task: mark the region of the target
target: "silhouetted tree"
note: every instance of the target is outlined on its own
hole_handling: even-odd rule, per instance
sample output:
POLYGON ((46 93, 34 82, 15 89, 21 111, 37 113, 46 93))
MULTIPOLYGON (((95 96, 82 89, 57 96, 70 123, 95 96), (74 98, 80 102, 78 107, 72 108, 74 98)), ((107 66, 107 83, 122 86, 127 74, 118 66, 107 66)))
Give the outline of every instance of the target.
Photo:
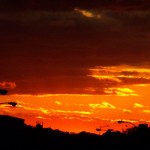
POLYGON ((147 124, 140 124, 139 126, 132 128, 127 129, 126 132, 122 132, 111 130, 113 129, 108 129, 103 135, 99 135, 92 133, 84 131, 83 131, 79 133, 73 133, 65 132, 58 130, 59 129, 54 130, 50 128, 44 128, 41 126, 36 126, 34 127, 26 125, 23 120, 18 118, 6 116, 6 119, 4 115, 4 117, 0 117, 0 147, 1 149, 10 150, 10 149, 21 150, 19 149, 25 150, 29 149, 30 150, 48 150, 52 149, 59 150, 64 150, 62 149, 69 150, 85 149, 96 150, 108 150, 113 149, 118 150, 122 150, 139 149, 137 148, 144 149, 149 148, 150 138, 150 126, 149 128, 147 124))

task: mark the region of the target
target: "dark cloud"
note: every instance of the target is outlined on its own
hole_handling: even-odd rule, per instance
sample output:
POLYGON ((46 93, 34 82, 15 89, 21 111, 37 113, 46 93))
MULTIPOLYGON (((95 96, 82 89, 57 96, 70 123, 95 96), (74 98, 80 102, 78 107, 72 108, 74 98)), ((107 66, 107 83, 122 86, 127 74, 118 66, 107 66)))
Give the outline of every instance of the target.
MULTIPOLYGON (((117 86, 118 82, 111 80, 99 80, 88 77, 89 73, 88 69, 98 66, 116 66, 123 64, 134 66, 149 66, 150 50, 149 52, 150 44, 149 40, 150 34, 150 23, 149 19, 150 15, 150 10, 146 11, 137 7, 138 6, 144 6, 148 1, 116 1, 112 0, 100 1, 96 1, 91 4, 91 1, 71 1, 67 2, 63 1, 56 3, 58 1, 44 1, 46 2, 36 1, 1 1, 2 6, 16 10, 18 7, 22 10, 17 12, 10 9, 5 11, 1 11, 0 16, 0 37, 1 59, 0 58, 1 68, 0 81, 9 81, 17 83, 16 92, 21 93, 61 93, 90 93, 90 89, 94 88, 93 93, 99 93, 104 94, 104 87, 110 87, 117 86), (75 11, 75 8, 81 9, 92 14, 99 14, 99 18, 95 17, 91 18, 81 13, 75 11), (131 11, 125 10, 115 11, 109 7, 115 7, 115 3, 117 3, 118 10, 122 6, 127 9, 127 6, 139 8, 131 11), (106 8, 101 9, 103 5, 106 8), (30 8, 27 12, 24 10, 30 8), (52 6, 55 6, 52 11, 52 6)), ((149 83, 149 81, 140 81, 135 79, 133 83, 149 83)), ((127 75, 136 74, 136 72, 125 72, 122 74, 127 75)), ((125 84, 133 81, 126 81, 129 79, 123 79, 125 84)))
POLYGON ((150 4, 149 0, 93 0, 91 3, 91 0, 50 0, 43 0, 45 1, 37 0, 21 0, 23 1, 17 0, 0 0, 0 5, 1 10, 6 10, 4 11, 12 10, 16 11, 17 10, 50 10, 54 11, 63 10, 71 10, 75 8, 76 7, 78 7, 86 9, 92 9, 90 8, 98 9, 102 9, 107 8, 117 10, 124 10, 143 9, 149 9, 150 5, 150 4))

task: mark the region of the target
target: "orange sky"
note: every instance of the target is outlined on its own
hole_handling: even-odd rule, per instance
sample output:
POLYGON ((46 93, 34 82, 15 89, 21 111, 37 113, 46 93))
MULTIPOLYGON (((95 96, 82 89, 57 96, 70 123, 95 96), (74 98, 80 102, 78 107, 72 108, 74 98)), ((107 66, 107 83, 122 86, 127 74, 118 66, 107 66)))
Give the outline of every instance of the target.
POLYGON ((0 102, 14 101, 18 103, 17 107, 13 108, 6 105, 0 105, 0 114, 5 114, 24 118, 27 124, 35 125, 37 121, 43 122, 44 126, 71 132, 79 132, 84 130, 96 133, 96 128, 100 128, 104 131, 110 128, 122 130, 122 128, 131 127, 131 124, 119 125, 116 120, 121 120, 132 121, 136 124, 150 121, 150 101, 149 103, 150 76, 150 2, 147 0, 128 1, 124 0, 119 1, 113 0, 104 1, 96 0, 91 1, 69 0, 71 1, 64 0, 60 1, 56 0, 40 2, 36 0, 31 2, 28 0, 22 0, 22 2, 13 3, 8 2, 1 2, 0 11, 0 47, 1 51, 0 68, 0 89, 8 89, 8 95, 0 96, 0 102))
MULTIPOLYGON (((43 121, 44 127, 50 127, 54 129, 59 129, 65 131, 74 132, 87 131, 96 133, 96 128, 101 128, 105 131, 106 129, 111 128, 117 130, 121 130, 126 128, 126 125, 123 126, 117 123, 117 120, 121 120, 132 121, 135 125, 139 123, 149 123, 150 119, 149 117, 150 113, 150 104, 148 100, 149 98, 149 89, 150 85, 145 86, 144 85, 140 86, 130 86, 123 88, 119 88, 119 95, 99 95, 61 94, 37 95, 6 95, 0 97, 0 101, 6 102, 9 101, 16 101, 18 104, 18 106, 13 108, 7 105, 0 105, 1 111, 0 109, 1 114, 5 114, 12 115, 17 117, 24 118, 26 123, 35 126, 37 121, 42 123, 43 121), (134 91, 135 96, 132 96, 132 93, 126 93, 129 91, 134 91)), ((127 127, 132 127, 129 123, 127 127)))

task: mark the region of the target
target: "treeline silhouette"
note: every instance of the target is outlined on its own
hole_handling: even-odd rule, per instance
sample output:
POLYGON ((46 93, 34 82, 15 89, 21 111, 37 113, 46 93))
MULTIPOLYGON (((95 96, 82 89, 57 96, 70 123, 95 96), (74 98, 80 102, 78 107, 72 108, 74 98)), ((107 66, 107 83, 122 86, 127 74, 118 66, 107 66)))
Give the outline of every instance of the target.
POLYGON ((100 135, 83 131, 79 133, 74 133, 64 132, 59 130, 55 130, 50 128, 43 128, 42 124, 38 123, 35 127, 28 125, 25 124, 23 119, 5 115, 0 115, 0 149, 3 150, 43 150, 76 150, 80 149, 91 150, 107 150, 111 149, 116 150, 131 150, 140 149, 144 150, 150 148, 150 126, 149 128, 147 124, 140 124, 136 127, 130 128, 123 132, 118 131, 114 131, 110 129, 107 130, 104 134, 100 135))

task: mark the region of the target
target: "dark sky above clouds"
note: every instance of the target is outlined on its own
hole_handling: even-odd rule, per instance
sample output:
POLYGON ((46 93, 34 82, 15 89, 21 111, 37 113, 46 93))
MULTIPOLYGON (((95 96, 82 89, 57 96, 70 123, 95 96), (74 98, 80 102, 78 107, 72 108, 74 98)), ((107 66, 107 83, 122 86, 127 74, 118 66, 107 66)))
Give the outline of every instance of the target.
MULTIPOLYGON (((0 88, 14 88, 13 90, 9 89, 10 93, 29 94, 65 93, 105 94, 104 88, 119 86, 118 82, 111 80, 99 80, 90 76, 90 69, 99 66, 107 67, 112 66, 128 65, 137 68, 141 67, 149 69, 150 63, 150 18, 150 2, 147 0, 67 0, 47 0, 43 1, 37 0, 13 0, 0 0, 0 43, 1 57, 0 62, 1 66, 0 83, 0 88), (86 89, 91 88, 96 89, 95 92, 89 91, 86 89)), ((140 81, 136 78, 131 81, 128 78, 128 84, 137 83, 150 83, 149 79, 140 81)), ((123 84, 126 79, 122 78, 123 84)))
POLYGON ((30 10, 51 10, 55 11, 66 10, 71 10, 75 8, 73 7, 79 7, 85 9, 105 9, 103 8, 110 9, 118 9, 116 10, 126 9, 130 10, 135 9, 149 9, 150 2, 147 0, 91 0, 93 1, 89 0, 42 0, 44 1, 38 0, 21 0, 23 1, 17 0, 0 0, 1 8, 3 10, 30 10))

